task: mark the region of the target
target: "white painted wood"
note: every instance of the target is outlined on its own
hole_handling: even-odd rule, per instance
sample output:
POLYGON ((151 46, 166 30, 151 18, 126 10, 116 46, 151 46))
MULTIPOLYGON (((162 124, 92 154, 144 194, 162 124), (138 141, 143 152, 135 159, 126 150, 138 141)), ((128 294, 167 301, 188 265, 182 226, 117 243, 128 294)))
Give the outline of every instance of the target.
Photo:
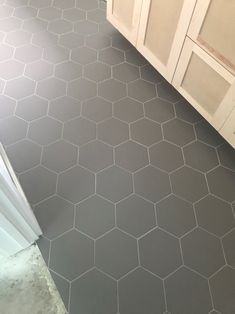
POLYGON ((233 148, 235 148, 235 109, 234 108, 232 112, 229 116, 228 119, 227 119, 222 127, 219 132, 220 132, 223 137, 230 143, 233 148))
POLYGON ((119 1, 121 4, 123 1, 123 7, 125 7, 130 0, 107 0, 107 18, 110 23, 125 37, 135 46, 136 46, 138 32, 140 19, 141 10, 142 4, 142 0, 131 0, 135 2, 134 3, 132 10, 133 11, 128 13, 130 14, 125 14, 125 18, 130 18, 130 21, 124 25, 121 20, 120 16, 115 15, 114 8, 115 1, 119 1))
MULTIPOLYGON (((235 77, 227 70, 190 39, 187 38, 184 45, 173 80, 173 84, 176 89, 191 103, 196 110, 218 130, 219 130, 224 123, 235 106, 235 77), (224 96, 222 101, 215 112, 211 114, 195 99, 183 88, 183 81, 189 65, 193 53, 197 55, 201 59, 225 80, 227 81, 230 87, 227 92, 224 96)), ((206 88, 206 86, 203 87, 206 88)))
MULTIPOLYGON (((145 0, 143 3, 138 37, 137 44, 137 48, 152 65, 171 83, 173 76, 177 63, 186 35, 190 21, 196 1, 197 0, 184 0, 180 15, 178 21, 171 47, 170 53, 166 65, 146 46, 145 41, 147 28, 151 5, 152 0, 145 0)), ((164 32, 164 29, 159 31, 164 32)), ((166 32, 165 36, 169 35, 166 32)), ((156 0, 159 1, 165 1, 163 0, 156 0)))

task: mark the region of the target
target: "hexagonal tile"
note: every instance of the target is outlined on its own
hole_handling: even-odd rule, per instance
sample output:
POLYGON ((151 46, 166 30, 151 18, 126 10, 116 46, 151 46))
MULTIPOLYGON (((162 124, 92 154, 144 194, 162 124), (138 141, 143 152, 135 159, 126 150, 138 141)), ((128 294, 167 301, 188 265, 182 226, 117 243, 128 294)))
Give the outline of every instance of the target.
POLYGON ((13 79, 7 82, 5 89, 5 94, 12 97, 12 98, 19 99, 29 96, 33 94, 35 89, 35 82, 27 78, 23 77, 18 77, 20 78, 13 79))
POLYGON ((94 172, 97 172, 113 164, 113 151, 111 147, 102 142, 96 140, 94 141, 89 143, 82 146, 79 151, 79 164, 90 170, 94 172))
POLYGON ((55 72, 55 76, 62 79, 66 81, 70 81, 75 79, 81 77, 82 73, 82 67, 78 64, 74 62, 68 61, 57 65, 56 64, 55 72))
POLYGON ((29 138, 30 138, 34 141, 42 145, 45 145, 55 141, 60 138, 62 129, 62 124, 59 122, 49 117, 43 117, 43 118, 33 121, 30 125, 28 133, 29 138))
POLYGON ((225 251, 226 260, 229 266, 235 267, 235 254, 234 250, 235 236, 235 229, 234 229, 224 237, 222 243, 223 243, 224 253, 225 251))
POLYGON ((229 168, 235 171, 235 152, 234 148, 227 143, 224 144, 217 148, 218 153, 221 165, 225 167, 229 168))
POLYGON ((147 60, 143 57, 143 55, 138 52, 135 47, 131 47, 131 49, 130 49, 125 52, 126 60, 129 63, 137 66, 141 66, 147 64, 147 60))
POLYGON ((81 47, 83 48, 78 48, 73 50, 71 54, 71 59, 74 61, 84 65, 91 63, 95 61, 96 61, 96 57, 97 53, 96 51, 87 47, 81 47))
POLYGON ((26 65, 25 71, 24 75, 28 77, 33 79, 34 80, 39 81, 37 80, 42 80, 51 76, 52 76, 53 72, 53 68, 52 64, 42 60, 40 60, 33 63, 26 65))
POLYGON ((147 81, 149 81, 156 84, 162 82, 164 79, 161 75, 152 65, 148 64, 146 64, 140 68, 141 78, 147 81))
POLYGON ((84 102, 82 108, 82 115, 87 118, 96 122, 99 122, 104 120, 112 116, 112 103, 99 97, 96 97, 94 98, 84 102))
POLYGON ((4 41, 12 46, 17 47, 25 45, 30 43, 31 38, 32 34, 29 32, 24 31, 20 30, 18 30, 14 31, 9 33, 8 32, 6 37, 4 41))
POLYGON ((4 95, 0 95, 0 119, 6 118, 7 117, 13 115, 16 104, 15 100, 12 99, 4 95))
POLYGON ((50 23, 49 26, 48 30, 56 34, 62 34, 67 33, 71 31, 72 31, 73 27, 72 23, 71 23, 68 21, 61 19, 57 19, 59 20, 55 20, 50 23))
POLYGON ((52 239, 56 237, 65 232, 73 227, 74 211, 73 205, 57 196, 54 196, 42 202, 36 206, 34 212, 45 237, 52 239))
POLYGON ((49 32, 46 29, 45 31, 39 32, 33 35, 32 43, 39 47, 44 48, 48 48, 48 47, 56 45, 58 40, 58 36, 49 32))
POLYGON ((133 195, 118 203, 116 207, 117 213, 116 211, 117 219, 117 225, 119 228, 136 237, 140 237, 141 236, 156 226, 155 219, 155 213, 153 204, 143 199, 136 195, 133 195))
POLYGON ((26 136, 27 128, 27 123, 21 119, 17 117, 12 116, 0 121, 0 143, 1 141, 3 145, 9 145, 22 139, 26 136))
POLYGON ((195 128, 196 134, 198 139, 210 145, 215 147, 221 144, 225 141, 221 135, 205 120, 204 119, 196 124, 195 123, 195 128))
POLYGON ((97 193, 106 198, 114 202, 117 202, 131 194, 133 191, 133 187, 132 178, 130 174, 124 170, 116 166, 113 166, 109 168, 104 170, 97 175, 97 184, 96 189, 97 193))
POLYGON ((96 49, 96 50, 103 49, 110 46, 111 42, 111 38, 105 35, 101 34, 94 34, 96 35, 91 35, 86 38, 86 45, 91 48, 96 49))
POLYGON ((0 27, 1 31, 6 32, 8 32, 16 30, 20 28, 21 24, 22 21, 20 19, 13 17, 9 17, 7 18, 1 19, 0 22, 0 27))
POLYGON ((229 202, 231 202, 235 201, 235 172, 229 170, 229 169, 222 167, 217 167, 217 168, 211 171, 207 174, 207 178, 209 186, 211 193, 229 202))
POLYGON ((208 192, 205 176, 197 171, 187 167, 188 166, 185 166, 177 170, 172 174, 171 175, 171 180, 173 192, 177 195, 191 202, 193 202, 197 201, 207 194, 208 192))
POLYGON ((97 267, 103 271, 117 279, 121 277, 130 271, 130 270, 135 268, 138 264, 137 245, 137 241, 131 237, 122 232, 118 230, 113 230, 101 238, 96 241, 95 254, 95 258, 97 267))
POLYGON ((133 98, 139 101, 144 102, 145 102, 155 97, 156 97, 156 92, 155 87, 152 83, 142 80, 143 79, 139 79, 135 81, 128 84, 128 95, 133 98))
POLYGON ((198 111, 196 111, 192 105, 185 99, 182 99, 174 105, 177 117, 187 122, 191 123, 195 123, 201 120, 202 120, 202 116, 200 115, 198 111))
POLYGON ((165 99, 167 101, 174 103, 182 99, 181 96, 174 87, 165 80, 164 81, 159 83, 157 87, 158 96, 161 98, 165 99))
POLYGON ((85 66, 84 71, 84 76, 90 79, 91 80, 98 82, 110 78, 111 74, 111 69, 109 66, 99 62, 96 62, 85 66))
POLYGON ((59 63, 69 59, 69 50, 65 48, 58 46, 52 46, 45 49, 44 50, 43 58, 49 62, 54 63, 59 63))
POLYGON ((67 48, 72 49, 83 46, 84 42, 84 39, 82 35, 72 32, 70 33, 68 33, 61 36, 59 41, 60 45, 61 45, 67 48))
POLYGON ((233 269, 229 267, 224 267, 223 269, 219 271, 216 275, 212 277, 209 281, 211 289, 212 296, 215 309, 219 311, 224 314, 228 314, 232 313, 235 307, 235 292, 234 288, 235 284, 235 269, 233 269))
POLYGON ((141 265, 155 274, 161 277, 165 277, 181 266, 182 262, 182 258, 181 258, 179 241, 174 237, 163 231, 158 229, 155 229, 149 233, 139 240, 140 260, 141 265))
POLYGON ((90 81, 86 79, 81 78, 81 79, 76 80, 69 83, 68 88, 68 95, 80 100, 83 100, 91 98, 97 95, 97 87, 95 83, 90 81))
POLYGON ((6 18, 12 15, 14 9, 11 7, 4 4, 2 6, 1 4, 0 10, 1 8, 0 13, 1 11, 0 16, 1 20, 2 18, 6 18))
POLYGON ((231 205, 226 202, 212 195, 208 195, 197 203, 195 205, 196 214, 198 223, 201 227, 218 236, 222 236, 234 227, 235 227, 235 221, 232 210, 231 205))
POLYGON ((195 273, 185 268, 181 268, 168 278, 166 280, 166 298, 168 310, 174 313, 188 314, 194 309, 195 313, 205 314, 209 313, 212 308, 211 298, 210 294, 207 280, 195 273))
POLYGON ((64 141, 65 140, 61 140, 44 147, 42 158, 42 164, 51 170, 58 172, 64 171, 65 170, 75 165, 77 161, 77 157, 78 153, 77 147, 71 144, 64 141))
POLYGON ((63 11, 63 18, 66 20, 73 22, 77 22, 77 21, 85 19, 85 12, 82 10, 75 8, 69 8, 71 9, 67 9, 63 11))
POLYGON ((171 190, 169 178, 167 174, 151 166, 147 166, 146 168, 140 170, 134 174, 134 180, 135 192, 141 196, 153 202, 156 202, 160 200, 169 194, 170 194, 171 190))
POLYGON ((76 4, 76 8, 77 7, 84 10, 92 10, 97 8, 98 6, 98 5, 97 1, 89 0, 78 0, 76 4))
POLYGON ((71 299, 70 310, 71 314, 75 314, 86 309, 87 313, 115 314, 117 310, 117 285, 115 281, 98 270, 97 269, 93 269, 78 279, 73 282, 71 286, 71 299))
POLYGON ((122 83, 114 79, 110 79, 98 84, 98 95, 103 97, 108 100, 112 101, 116 101, 126 96, 126 86, 122 83))
POLYGON ((95 192, 95 175, 90 172, 78 166, 74 166, 76 167, 71 168, 63 173, 60 174, 58 180, 58 185, 57 190, 58 194, 68 200, 69 200, 74 203, 78 203, 79 202, 91 195, 95 192))
POLYGON ((63 135, 65 139, 71 142, 76 145, 81 145, 86 143, 96 138, 96 125, 92 122, 83 118, 77 118, 67 122, 66 123, 64 127, 64 133, 63 135))
POLYGON ((92 240, 87 237, 76 230, 72 230, 67 233, 59 237, 51 243, 51 249, 50 268, 70 280, 74 279, 91 268, 94 263, 94 244, 92 240))
MULTIPOLYGON (((37 33, 43 31, 47 28, 47 22, 36 17, 37 18, 32 18, 24 21, 23 24, 22 28, 27 31, 34 34, 35 33, 37 33)), ((41 0, 40 2, 42 2, 41 0)))
POLYGON ((154 98, 154 99, 147 102, 146 102, 144 106, 145 110, 145 116, 155 121, 161 123, 171 119, 174 118, 175 115, 173 105, 169 102, 159 98, 154 98))
POLYGON ((40 164, 41 152, 41 147, 38 145, 28 140, 24 139, 24 140, 18 142, 9 146, 8 146, 6 151, 9 159, 15 171, 19 173, 23 172, 40 164))
POLYGON ((23 99, 19 101, 17 105, 15 114, 20 117, 28 121, 31 121, 46 115, 47 111, 48 105, 47 101, 37 96, 33 95, 23 99))
POLYGON ((114 32, 112 35, 112 46, 120 50, 126 51, 133 47, 129 41, 119 32, 114 32))
POLYGON ((165 199, 161 201, 156 205, 157 221, 158 225, 162 228, 178 237, 180 237, 192 229, 196 226, 196 222, 192 204, 189 203, 173 195, 171 195, 165 199))
POLYGON ((75 32, 76 32, 81 35, 90 35, 98 32, 98 25, 96 23, 86 20, 82 21, 77 21, 79 22, 75 23, 74 28, 75 32))
POLYGON ((207 145, 201 142, 197 141, 188 145, 183 149, 186 162, 188 165, 194 168, 204 172, 208 171, 218 165, 218 160, 216 152, 214 148, 207 145))
POLYGON ((163 170, 170 172, 182 166, 183 166, 184 162, 182 153, 181 149, 173 144, 163 141, 151 147, 149 151, 150 155, 150 163, 155 166, 162 169, 163 170))
POLYGON ((69 295, 69 285, 70 287, 69 281, 64 278, 63 278, 51 270, 50 271, 50 275, 51 275, 54 282, 59 293, 66 308, 67 309, 68 309, 69 295))
POLYGON ((29 3, 29 5, 36 8, 40 8, 47 7, 51 5, 51 0, 42 0, 39 2, 36 0, 30 0, 29 3))
POLYGON ((30 44, 17 48, 16 47, 15 56, 14 54, 15 59, 16 59, 23 62, 24 63, 30 63, 36 61, 40 59, 42 55, 42 49, 31 44, 30 44))
POLYGON ((81 105, 79 101, 75 99, 68 96, 65 96, 58 98, 50 102, 49 109, 49 115, 63 122, 65 122, 80 115, 81 105))
POLYGON ((37 11, 36 9, 31 7, 26 7, 25 6, 21 7, 15 8, 13 16, 17 17, 24 20, 25 19, 29 19, 36 16, 37 15, 37 11))
POLYGON ((39 236, 41 237, 36 241, 38 242, 36 242, 39 249, 46 264, 48 266, 49 255, 50 251, 50 241, 44 237, 43 236, 39 236))
POLYGON ((54 78, 49 78, 39 82, 37 86, 36 92, 38 95, 43 97, 49 100, 51 100, 61 96, 65 95, 66 91, 66 85, 63 81, 53 77, 54 78))
POLYGON ((115 223, 115 209, 114 204, 96 195, 95 195, 77 205, 76 212, 76 218, 75 223, 77 228, 88 235, 94 238, 100 237, 100 236, 108 231, 114 227, 115 223))
POLYGON ((57 8, 64 9, 74 8, 75 6, 75 0, 65 0, 67 1, 61 0, 54 0, 53 2, 53 6, 57 8))
POLYGON ((124 278, 120 280, 119 285, 119 292, 120 312, 124 314, 135 313, 135 314, 150 313, 163 313, 165 309, 165 305, 163 288, 163 284, 161 280, 155 276, 144 270, 140 268, 137 269, 129 274, 124 278))
POLYGON ((225 263, 221 245, 220 240, 207 232, 197 228, 182 238, 181 243, 184 260, 185 265, 205 276, 209 277, 222 267, 225 263))
POLYGON ((139 78, 139 71, 138 67, 132 65, 128 63, 124 62, 124 63, 114 66, 112 70, 113 76, 114 78, 127 83, 137 79, 139 78))
POLYGON ((114 116, 126 122, 131 122, 135 121, 139 119, 144 116, 143 109, 143 104, 132 99, 128 97, 124 98, 119 101, 114 103, 114 116))
POLYGON ((23 64, 17 61, 13 60, 10 60, 0 63, 0 77, 6 80, 12 79, 19 76, 23 74, 24 66, 23 64))
POLYGON ((129 138, 129 129, 127 124, 118 120, 114 118, 109 118, 111 119, 106 120, 98 125, 98 130, 97 128, 98 134, 98 138, 103 141, 111 145, 115 146, 125 141, 129 138))
POLYGON ((52 7, 45 7, 47 8, 42 8, 39 10, 38 17, 48 21, 50 21, 58 19, 61 17, 62 11, 56 8, 52 7))
POLYGON ((133 172, 145 166, 149 163, 147 149, 141 145, 131 141, 129 141, 122 144, 115 148, 115 161, 117 165, 130 171, 133 172))
POLYGON ((149 146, 162 140, 162 133, 161 128, 159 124, 149 120, 145 118, 131 124, 131 138, 136 141, 144 145, 149 146))
POLYGON ((122 63, 124 60, 124 53, 121 51, 112 47, 108 47, 110 48, 106 48, 101 51, 100 50, 99 56, 99 60, 109 65, 113 65, 122 63))
POLYGON ((92 10, 87 13, 87 16, 88 20, 92 21, 96 23, 101 23, 105 21, 106 20, 106 16, 105 11, 104 11, 100 9, 94 9, 96 10, 92 10))
POLYGON ((19 176, 19 179, 23 189, 29 201, 33 204, 35 204, 50 196, 54 194, 56 189, 56 181, 57 177, 56 174, 41 166, 38 166, 25 172, 19 176))

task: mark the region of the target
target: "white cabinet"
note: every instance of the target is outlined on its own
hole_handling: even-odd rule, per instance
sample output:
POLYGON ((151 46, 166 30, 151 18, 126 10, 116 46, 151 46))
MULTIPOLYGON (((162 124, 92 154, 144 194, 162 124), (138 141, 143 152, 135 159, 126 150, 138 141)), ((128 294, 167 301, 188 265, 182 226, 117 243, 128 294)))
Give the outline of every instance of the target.
POLYGON ((225 123, 222 127, 220 131, 221 135, 235 148, 235 107, 232 112, 229 116, 225 123))

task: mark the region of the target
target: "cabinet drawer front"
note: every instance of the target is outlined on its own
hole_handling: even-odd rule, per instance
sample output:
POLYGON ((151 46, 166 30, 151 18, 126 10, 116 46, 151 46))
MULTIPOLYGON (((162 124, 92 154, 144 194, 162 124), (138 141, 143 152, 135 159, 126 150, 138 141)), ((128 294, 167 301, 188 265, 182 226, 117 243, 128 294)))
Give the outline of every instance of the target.
POLYGON ((235 108, 230 115, 223 126, 220 131, 221 135, 235 148, 235 108))
POLYGON ((235 105, 235 80, 234 76, 211 57, 197 45, 188 38, 187 38, 184 45, 179 61, 174 77, 173 84, 180 93, 207 119, 216 129, 220 129, 220 128, 232 110, 235 105))

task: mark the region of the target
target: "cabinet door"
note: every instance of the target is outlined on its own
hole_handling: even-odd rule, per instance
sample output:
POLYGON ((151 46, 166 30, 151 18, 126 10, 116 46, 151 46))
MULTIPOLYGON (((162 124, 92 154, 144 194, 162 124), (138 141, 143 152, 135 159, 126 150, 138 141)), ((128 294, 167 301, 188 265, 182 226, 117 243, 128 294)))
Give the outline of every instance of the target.
POLYGON ((177 66, 173 81, 173 84, 178 91, 201 113, 204 118, 210 122, 216 129, 220 129, 223 124, 231 112, 235 105, 235 77, 213 58, 190 39, 187 37, 177 66))
POLYGON ((188 33, 188 36, 210 54, 219 62, 231 72, 235 74, 235 0, 198 0, 197 2, 188 33))
POLYGON ((229 116, 225 123, 222 127, 220 131, 221 135, 235 148, 235 108, 229 116))
POLYGON ((107 0, 107 18, 114 27, 121 33, 135 46, 136 46, 137 37, 141 11, 142 0, 107 0))
POLYGON ((171 0, 147 0, 143 1, 139 31, 137 42, 137 48, 152 65, 170 82, 171 82, 173 75, 179 56, 187 31, 196 0, 179 0, 175 1, 171 0))

